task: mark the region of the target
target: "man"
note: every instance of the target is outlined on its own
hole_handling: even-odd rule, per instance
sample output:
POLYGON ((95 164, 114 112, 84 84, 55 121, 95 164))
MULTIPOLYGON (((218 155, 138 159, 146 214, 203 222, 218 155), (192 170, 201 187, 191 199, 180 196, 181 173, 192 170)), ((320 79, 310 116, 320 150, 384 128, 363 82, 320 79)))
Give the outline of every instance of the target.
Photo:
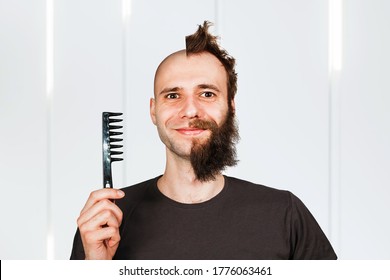
POLYGON ((235 60, 220 48, 215 37, 208 33, 209 22, 205 22, 193 35, 186 37, 186 49, 169 55, 159 66, 155 74, 154 97, 150 102, 150 115, 166 148, 166 167, 163 175, 123 190, 103 189, 91 193, 78 219, 78 230, 75 237, 71 259, 337 259, 328 240, 311 214, 299 199, 289 192, 274 189, 222 175, 224 167, 236 165, 235 143, 239 140, 235 119, 235 101, 236 85, 235 60))

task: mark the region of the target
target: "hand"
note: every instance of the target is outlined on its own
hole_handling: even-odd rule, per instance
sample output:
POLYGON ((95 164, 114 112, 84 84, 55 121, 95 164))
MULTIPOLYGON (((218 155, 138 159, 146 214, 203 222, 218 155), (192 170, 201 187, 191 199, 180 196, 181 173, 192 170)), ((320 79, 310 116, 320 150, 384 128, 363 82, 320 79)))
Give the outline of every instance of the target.
POLYGON ((120 239, 119 227, 122 221, 123 214, 119 207, 109 200, 124 198, 124 192, 116 189, 105 188, 92 192, 89 197, 84 207, 81 212, 77 222, 80 232, 86 259, 112 259, 118 247, 120 239))

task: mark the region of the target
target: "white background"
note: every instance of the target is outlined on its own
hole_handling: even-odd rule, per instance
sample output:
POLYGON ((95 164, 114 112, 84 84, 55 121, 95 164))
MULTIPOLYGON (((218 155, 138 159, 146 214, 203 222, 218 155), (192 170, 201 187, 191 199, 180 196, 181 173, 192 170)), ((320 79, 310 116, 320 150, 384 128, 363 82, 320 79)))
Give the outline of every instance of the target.
POLYGON ((389 93, 390 39, 390 2, 378 0, 344 0, 342 18, 342 63, 340 72, 328 66, 332 58, 329 35, 330 14, 328 1, 324 0, 100 0, 55 0, 52 12, 47 13, 47 0, 0 0, 0 177, 1 181, 0 208, 0 259, 69 259, 78 214, 90 192, 102 186, 101 139, 101 111, 123 111, 125 115, 125 162, 114 164, 114 186, 119 187, 130 185, 161 174, 165 164, 164 149, 149 116, 149 100, 153 93, 153 79, 155 68, 166 55, 185 47, 184 37, 194 32, 205 19, 214 22, 214 33, 220 36, 222 45, 236 58, 239 86, 236 102, 241 138, 238 148, 240 162, 237 167, 227 170, 227 174, 270 186, 291 191, 303 200, 328 236, 340 259, 390 259, 390 203, 390 97, 389 93))

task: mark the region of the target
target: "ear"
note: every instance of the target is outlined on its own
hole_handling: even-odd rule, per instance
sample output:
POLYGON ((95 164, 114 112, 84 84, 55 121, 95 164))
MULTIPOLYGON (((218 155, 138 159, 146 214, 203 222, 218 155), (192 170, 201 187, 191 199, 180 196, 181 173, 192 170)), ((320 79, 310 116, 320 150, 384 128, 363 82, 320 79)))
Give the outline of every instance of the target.
POLYGON ((154 125, 156 125, 156 121, 155 106, 155 102, 156 102, 154 98, 150 98, 150 113, 151 119, 154 125))
POLYGON ((232 100, 230 101, 231 103, 231 107, 234 114, 236 110, 235 107, 236 107, 235 104, 235 100, 233 97, 232 100))

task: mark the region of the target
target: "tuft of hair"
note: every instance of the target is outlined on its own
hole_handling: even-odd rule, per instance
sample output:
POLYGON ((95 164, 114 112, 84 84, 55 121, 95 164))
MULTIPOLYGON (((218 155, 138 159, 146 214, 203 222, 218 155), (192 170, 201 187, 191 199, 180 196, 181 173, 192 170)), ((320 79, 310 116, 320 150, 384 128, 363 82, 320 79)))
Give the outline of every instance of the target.
POLYGON ((222 64, 227 72, 228 82, 228 100, 233 100, 237 91, 237 74, 235 70, 235 59, 229 55, 227 51, 220 47, 218 43, 218 37, 211 34, 208 30, 212 23, 208 21, 204 21, 203 25, 198 25, 197 31, 193 34, 186 36, 186 52, 187 56, 204 52, 208 52, 215 56, 222 64))

